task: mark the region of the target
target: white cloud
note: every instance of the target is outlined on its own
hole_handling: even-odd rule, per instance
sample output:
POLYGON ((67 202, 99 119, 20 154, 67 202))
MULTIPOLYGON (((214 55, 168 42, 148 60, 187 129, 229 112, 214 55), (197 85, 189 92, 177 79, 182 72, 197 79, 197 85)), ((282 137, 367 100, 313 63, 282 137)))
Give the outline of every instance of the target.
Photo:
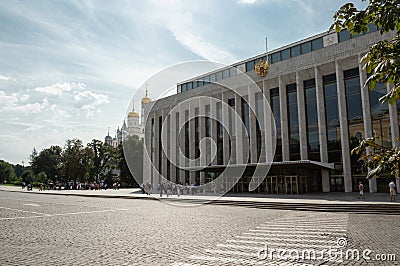
POLYGON ((0 80, 3 80, 8 81, 10 78, 11 77, 0 75, 0 80))
POLYGON ((43 87, 36 87, 33 91, 40 92, 51 95, 58 95, 61 99, 63 92, 69 92, 75 90, 81 90, 85 89, 86 85, 82 83, 78 83, 58 82, 58 83, 51 85, 43 87))
POLYGON ((29 101, 30 95, 25 94, 23 95, 18 99, 22 102, 26 102, 28 99, 29 101))
POLYGON ((26 105, 12 106, 6 107, 5 110, 16 112, 23 112, 27 114, 35 114, 40 113, 49 106, 48 100, 46 96, 42 101, 40 104, 40 102, 32 103, 24 104, 26 105))
POLYGON ((13 106, 19 102, 19 101, 18 97, 16 93, 12 93, 11 95, 7 95, 5 91, 0 91, 0 107, 4 107, 13 106))
POLYGON ((241 4, 253 4, 257 2, 257 0, 239 0, 238 3, 241 4))
POLYGON ((99 106, 106 103, 109 103, 108 97, 109 96, 104 94, 92 92, 92 91, 87 90, 85 91, 77 92, 77 93, 74 98, 76 103, 80 108, 86 112, 86 116, 88 117, 93 116, 95 112, 100 112, 99 106))

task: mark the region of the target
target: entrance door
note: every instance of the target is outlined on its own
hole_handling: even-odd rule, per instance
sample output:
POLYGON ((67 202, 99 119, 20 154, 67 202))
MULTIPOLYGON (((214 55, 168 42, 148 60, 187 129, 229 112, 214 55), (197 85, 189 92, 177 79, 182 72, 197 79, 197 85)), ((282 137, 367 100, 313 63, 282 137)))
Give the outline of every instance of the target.
POLYGON ((242 192, 242 185, 241 178, 239 177, 234 177, 233 180, 234 184, 235 184, 233 188, 233 192, 235 193, 239 193, 242 192))
POLYGON ((289 194, 298 194, 298 177, 296 176, 285 176, 286 193, 289 194))

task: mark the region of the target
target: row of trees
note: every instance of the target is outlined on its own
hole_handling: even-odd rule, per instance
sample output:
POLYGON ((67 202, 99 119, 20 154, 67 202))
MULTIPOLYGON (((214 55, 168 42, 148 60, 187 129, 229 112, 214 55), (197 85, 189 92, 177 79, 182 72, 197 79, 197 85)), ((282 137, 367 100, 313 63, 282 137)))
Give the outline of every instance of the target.
MULTIPOLYGON (((94 182, 105 181, 109 184, 118 181, 124 186, 135 187, 138 185, 134 177, 128 167, 127 161, 124 155, 124 146, 129 149, 128 155, 128 159, 137 162, 142 161, 143 147, 142 141, 136 136, 131 136, 124 140, 124 145, 121 144, 115 148, 102 141, 94 139, 85 146, 80 139, 70 139, 66 141, 64 147, 57 146, 57 145, 42 149, 39 153, 35 148, 30 156, 30 165, 17 175, 15 166, 0 160, 0 183, 16 183, 25 182, 44 183, 48 181, 57 182, 66 182, 70 181, 79 182, 94 182)), ((142 166, 138 163, 134 173, 136 178, 142 178, 142 166)))

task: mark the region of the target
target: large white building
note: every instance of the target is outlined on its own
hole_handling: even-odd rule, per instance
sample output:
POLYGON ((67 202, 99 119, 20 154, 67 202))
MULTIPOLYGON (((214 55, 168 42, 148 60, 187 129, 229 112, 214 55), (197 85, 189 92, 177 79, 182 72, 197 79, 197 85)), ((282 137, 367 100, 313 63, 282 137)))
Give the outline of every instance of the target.
POLYGON ((209 183, 230 168, 244 166, 244 172, 237 175, 234 170, 217 182, 223 187, 234 192, 247 192, 251 178, 258 178, 261 184, 255 192, 266 193, 298 193, 340 191, 350 192, 358 189, 358 182, 362 181, 368 191, 387 191, 388 180, 384 178, 365 180, 367 169, 360 163, 358 156, 350 154, 352 148, 357 146, 361 137, 375 137, 381 144, 390 146, 399 144, 396 140, 399 136, 398 105, 381 104, 378 99, 388 91, 391 85, 378 84, 376 89, 371 91, 363 86, 368 76, 360 63, 362 56, 376 43, 384 38, 393 37, 392 33, 381 36, 374 25, 368 33, 351 36, 348 31, 336 32, 325 32, 200 76, 177 84, 177 94, 146 104, 144 182, 151 182, 154 187, 163 180, 192 184, 209 183), (269 72, 264 78, 256 74, 254 65, 265 59, 269 64, 269 72), (200 156, 200 140, 206 137, 211 138, 216 145, 206 144, 205 159, 200 156), (228 109, 234 110, 245 126, 246 132, 241 129, 228 109), (259 166, 272 167, 266 176, 257 176, 259 166), (217 149, 216 156, 207 162, 213 148, 217 149))

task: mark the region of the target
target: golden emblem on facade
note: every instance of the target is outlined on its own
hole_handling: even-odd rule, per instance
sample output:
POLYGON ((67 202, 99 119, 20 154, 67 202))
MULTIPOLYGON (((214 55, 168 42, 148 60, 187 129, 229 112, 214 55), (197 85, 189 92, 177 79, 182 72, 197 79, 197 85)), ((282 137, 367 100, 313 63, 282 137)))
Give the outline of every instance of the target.
POLYGON ((262 60, 258 62, 254 65, 254 68, 259 77, 261 77, 261 78, 265 77, 268 72, 269 68, 269 65, 267 61, 266 60, 262 60))

